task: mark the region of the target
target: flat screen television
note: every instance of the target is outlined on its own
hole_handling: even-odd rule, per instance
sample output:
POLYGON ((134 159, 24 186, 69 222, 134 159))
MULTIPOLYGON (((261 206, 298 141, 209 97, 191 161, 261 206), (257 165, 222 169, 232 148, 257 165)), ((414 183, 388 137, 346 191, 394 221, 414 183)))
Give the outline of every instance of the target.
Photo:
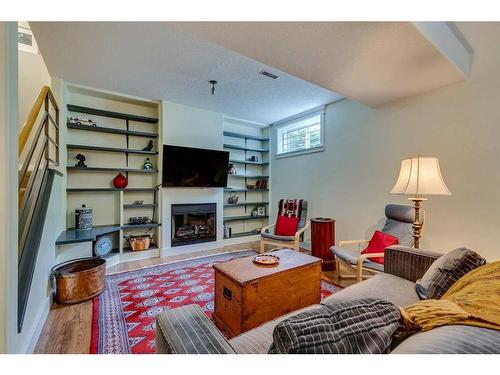
POLYGON ((163 145, 163 159, 162 182, 162 187, 202 187, 221 188, 227 186, 229 157, 229 152, 223 151, 167 145, 163 145))

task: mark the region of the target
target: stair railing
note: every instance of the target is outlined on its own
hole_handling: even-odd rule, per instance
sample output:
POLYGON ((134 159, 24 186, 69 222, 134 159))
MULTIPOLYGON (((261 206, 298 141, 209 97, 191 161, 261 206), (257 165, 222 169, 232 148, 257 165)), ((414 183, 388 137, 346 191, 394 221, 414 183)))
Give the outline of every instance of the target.
POLYGON ((59 108, 53 94, 48 86, 43 86, 19 135, 19 174, 18 185, 19 207, 19 227, 18 246, 20 259, 25 243, 26 237, 30 227, 35 207, 37 202, 45 173, 49 168, 59 165, 59 108))

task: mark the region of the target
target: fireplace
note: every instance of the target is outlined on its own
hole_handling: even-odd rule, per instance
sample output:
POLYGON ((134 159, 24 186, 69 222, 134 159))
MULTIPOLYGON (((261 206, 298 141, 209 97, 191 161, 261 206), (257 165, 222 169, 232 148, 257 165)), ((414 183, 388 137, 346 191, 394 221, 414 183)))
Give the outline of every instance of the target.
POLYGON ((216 241, 216 203, 206 203, 204 204, 174 204, 171 206, 172 214, 172 222, 171 245, 172 247, 212 241, 216 241))

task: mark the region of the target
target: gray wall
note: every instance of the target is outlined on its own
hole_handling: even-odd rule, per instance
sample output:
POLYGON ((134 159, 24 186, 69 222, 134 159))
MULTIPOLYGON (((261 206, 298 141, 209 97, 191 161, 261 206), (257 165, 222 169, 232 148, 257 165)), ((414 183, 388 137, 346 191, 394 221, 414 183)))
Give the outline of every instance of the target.
POLYGON ((444 179, 453 195, 431 197, 423 204, 426 211, 426 225, 422 247, 445 252, 459 246, 469 246, 490 260, 499 259, 500 228, 500 175, 499 170, 500 120, 500 49, 497 43, 484 42, 483 46, 475 46, 475 60, 471 77, 467 82, 457 84, 379 108, 373 109, 346 99, 330 105, 326 108, 326 151, 302 156, 278 159, 272 157, 272 216, 276 215, 277 200, 282 197, 302 197, 310 202, 310 217, 327 216, 337 219, 337 239, 349 239, 370 238, 374 230, 382 224, 384 206, 388 203, 407 203, 407 198, 388 194, 396 179, 401 159, 419 154, 439 158, 444 179))

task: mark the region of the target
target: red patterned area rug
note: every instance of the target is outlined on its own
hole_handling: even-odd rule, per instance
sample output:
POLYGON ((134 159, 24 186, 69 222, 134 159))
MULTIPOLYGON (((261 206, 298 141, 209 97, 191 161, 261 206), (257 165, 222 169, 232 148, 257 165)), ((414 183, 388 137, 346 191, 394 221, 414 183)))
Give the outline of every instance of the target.
MULTIPOLYGON (((149 354, 155 352, 155 321, 156 315, 164 311, 188 304, 198 304, 209 318, 212 314, 214 306, 214 277, 213 264, 227 261, 238 257, 251 256, 256 254, 253 249, 221 254, 151 267, 112 275, 106 277, 106 290, 93 300, 92 332, 90 354, 149 354)), ((322 299, 342 289, 322 279, 321 290, 322 299)))

